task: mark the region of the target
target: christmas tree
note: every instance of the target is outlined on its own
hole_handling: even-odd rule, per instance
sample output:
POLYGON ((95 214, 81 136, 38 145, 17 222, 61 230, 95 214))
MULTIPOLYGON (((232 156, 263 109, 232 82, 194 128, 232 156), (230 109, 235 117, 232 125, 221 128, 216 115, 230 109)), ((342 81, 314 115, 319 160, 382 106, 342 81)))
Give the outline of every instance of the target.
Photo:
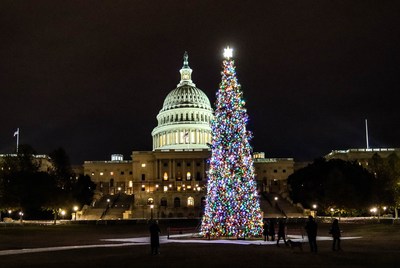
POLYGON ((201 231, 204 236, 217 237, 224 237, 235 236, 239 238, 247 236, 260 236, 262 232, 262 219, 254 172, 253 160, 251 153, 252 149, 249 143, 252 134, 246 128, 248 117, 240 86, 237 80, 234 62, 232 58, 232 50, 228 47, 225 51, 223 64, 222 79, 216 97, 215 117, 212 122, 212 142, 211 146, 212 152, 208 174, 206 205, 201 227, 201 231))

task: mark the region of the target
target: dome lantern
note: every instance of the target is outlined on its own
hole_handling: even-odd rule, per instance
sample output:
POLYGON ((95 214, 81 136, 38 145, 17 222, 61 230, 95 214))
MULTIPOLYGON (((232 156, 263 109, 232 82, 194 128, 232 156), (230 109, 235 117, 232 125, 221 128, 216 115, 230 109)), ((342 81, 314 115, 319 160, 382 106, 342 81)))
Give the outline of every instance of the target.
POLYGON ((185 50, 184 56, 183 67, 180 69, 181 79, 180 83, 176 86, 189 85, 195 87, 195 85, 192 81, 191 79, 192 69, 189 67, 188 62, 188 54, 185 50))

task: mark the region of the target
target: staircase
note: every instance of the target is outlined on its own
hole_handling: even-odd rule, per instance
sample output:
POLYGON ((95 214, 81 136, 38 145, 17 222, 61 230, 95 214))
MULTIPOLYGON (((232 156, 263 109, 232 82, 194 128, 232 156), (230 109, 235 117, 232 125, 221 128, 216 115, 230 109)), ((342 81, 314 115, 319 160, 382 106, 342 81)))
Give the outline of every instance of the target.
POLYGON ((114 220, 123 219, 123 215, 125 211, 130 210, 131 206, 133 202, 133 195, 120 194, 114 195, 105 195, 100 198, 93 206, 86 209, 80 219, 83 220, 114 220))
POLYGON ((285 217, 303 217, 303 212, 300 208, 293 204, 288 200, 284 198, 278 194, 275 194, 263 192, 260 199, 260 204, 261 208, 264 213, 264 218, 285 217), (277 200, 274 198, 277 197, 277 200))

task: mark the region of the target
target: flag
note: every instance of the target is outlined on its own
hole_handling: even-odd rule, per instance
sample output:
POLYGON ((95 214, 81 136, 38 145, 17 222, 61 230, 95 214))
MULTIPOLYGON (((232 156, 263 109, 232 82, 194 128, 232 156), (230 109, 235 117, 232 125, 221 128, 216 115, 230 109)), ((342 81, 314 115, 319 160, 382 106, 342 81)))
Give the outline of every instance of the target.
POLYGON ((184 138, 188 138, 189 137, 189 133, 187 132, 185 132, 183 136, 184 138))
POLYGON ((14 137, 18 135, 19 135, 19 127, 14 133, 13 137, 14 135, 14 137))

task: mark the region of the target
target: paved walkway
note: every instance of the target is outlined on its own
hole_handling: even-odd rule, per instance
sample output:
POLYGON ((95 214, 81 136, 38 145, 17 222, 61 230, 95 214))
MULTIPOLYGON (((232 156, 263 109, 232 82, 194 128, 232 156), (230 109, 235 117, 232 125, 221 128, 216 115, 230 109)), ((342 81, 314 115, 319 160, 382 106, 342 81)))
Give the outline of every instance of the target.
MULTIPOLYGON (((114 247, 135 246, 148 245, 150 242, 148 237, 141 237, 137 238, 111 239, 103 239, 100 241, 115 242, 111 244, 80 245, 74 246, 44 247, 38 248, 4 250, 0 251, 0 256, 22 254, 31 253, 48 252, 68 250, 81 249, 95 248, 114 247)), ((260 246, 276 245, 276 241, 251 240, 221 239, 210 240, 202 239, 194 239, 191 234, 184 234, 180 235, 171 235, 169 240, 166 236, 160 236, 160 244, 175 243, 186 243, 190 244, 194 243, 213 244, 226 244, 249 245, 262 245, 260 246)), ((307 239, 303 239, 302 236, 288 235, 287 238, 294 241, 307 242, 307 239)), ((321 241, 332 240, 332 237, 322 236, 318 236, 316 240, 321 241)), ((359 239, 363 237, 341 237, 342 240, 355 239, 359 239)))

